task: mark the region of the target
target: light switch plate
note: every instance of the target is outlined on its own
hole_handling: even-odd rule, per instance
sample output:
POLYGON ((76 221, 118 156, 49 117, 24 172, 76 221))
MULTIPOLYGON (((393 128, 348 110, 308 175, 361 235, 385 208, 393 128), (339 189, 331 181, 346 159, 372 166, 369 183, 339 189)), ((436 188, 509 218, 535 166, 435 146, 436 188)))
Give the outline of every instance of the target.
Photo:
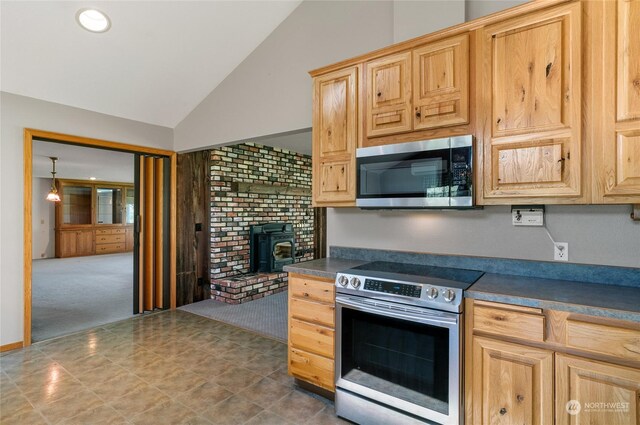
POLYGON ((515 226, 544 226, 544 207, 512 206, 512 224, 515 226))

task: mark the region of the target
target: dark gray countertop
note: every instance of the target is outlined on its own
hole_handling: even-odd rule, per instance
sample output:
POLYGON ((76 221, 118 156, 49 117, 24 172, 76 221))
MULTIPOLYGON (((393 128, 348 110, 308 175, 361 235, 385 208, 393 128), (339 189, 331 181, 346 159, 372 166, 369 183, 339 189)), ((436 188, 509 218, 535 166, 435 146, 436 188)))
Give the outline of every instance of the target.
POLYGON ((640 322, 640 288, 548 279, 544 279, 487 273, 465 292, 465 297, 481 300, 499 302, 546 309, 552 309, 571 312, 640 322))
POLYGON ((325 258, 323 259, 315 260, 288 265, 284 267, 284 271, 327 278, 331 279, 335 279, 337 273, 340 271, 361 265, 366 263, 369 261, 347 260, 336 258, 325 258))
MULTIPOLYGON (((547 309, 551 309, 640 322, 640 288, 634 287, 538 278, 489 273, 485 273, 469 290, 465 291, 465 297, 476 299, 547 309)), ((369 262, 365 260, 349 260, 338 258, 326 258, 285 266, 284 271, 334 279, 337 272, 369 262)))

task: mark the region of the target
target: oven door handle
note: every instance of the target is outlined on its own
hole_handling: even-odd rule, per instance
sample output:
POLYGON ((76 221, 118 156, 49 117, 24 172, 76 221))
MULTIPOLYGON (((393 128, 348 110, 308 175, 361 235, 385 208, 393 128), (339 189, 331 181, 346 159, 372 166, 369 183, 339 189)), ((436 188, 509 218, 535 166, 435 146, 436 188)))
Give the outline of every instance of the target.
POLYGON ((354 299, 350 297, 336 296, 336 304, 351 308, 365 312, 387 316, 410 321, 447 327, 458 325, 458 315, 453 313, 432 312, 425 308, 425 314, 418 314, 398 308, 395 309, 391 308, 392 304, 375 301, 377 305, 388 305, 388 308, 381 307, 354 299))

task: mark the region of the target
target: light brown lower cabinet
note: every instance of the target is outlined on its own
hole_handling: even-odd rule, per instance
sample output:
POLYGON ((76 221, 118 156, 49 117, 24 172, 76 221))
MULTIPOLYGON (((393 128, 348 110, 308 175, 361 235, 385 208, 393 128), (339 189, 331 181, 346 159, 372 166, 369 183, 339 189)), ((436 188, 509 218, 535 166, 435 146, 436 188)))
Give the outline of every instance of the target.
POLYGON ((298 379, 329 391, 335 391, 334 365, 335 297, 334 280, 290 273, 288 282, 289 288, 289 310, 288 325, 289 329, 288 350, 288 373, 298 379))
POLYGON ((594 425, 598 424, 607 425, 640 425, 640 370, 587 359, 570 355, 556 354, 556 425, 594 425))
POLYGON ((480 396, 474 401, 473 424, 527 424, 544 425, 553 423, 553 351, 551 351, 479 337, 474 339, 473 352, 473 377, 474 395, 480 396))
POLYGON ((467 330, 465 343, 467 348, 465 366, 466 422, 476 425, 640 425, 640 323, 493 302, 466 300, 465 309, 467 330))
POLYGON ((66 230, 57 232, 56 245, 57 257, 67 257, 93 255, 95 253, 94 246, 94 234, 93 230, 66 230))

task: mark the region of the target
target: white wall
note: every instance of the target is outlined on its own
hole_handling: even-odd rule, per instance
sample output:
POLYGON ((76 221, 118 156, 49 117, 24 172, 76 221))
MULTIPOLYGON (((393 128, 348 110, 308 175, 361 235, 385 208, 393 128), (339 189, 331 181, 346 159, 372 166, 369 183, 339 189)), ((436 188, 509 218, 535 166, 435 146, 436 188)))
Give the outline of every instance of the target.
POLYGON ((278 28, 175 128, 175 151, 197 150, 214 145, 307 128, 311 126, 311 77, 307 74, 310 70, 377 49, 393 43, 393 3, 388 1, 304 1, 278 28))
POLYGON ((51 187, 51 178, 33 178, 32 220, 32 259, 55 258, 55 204, 45 199, 51 187))
POLYGON ((393 42, 396 43, 427 34, 442 29, 465 22, 465 0, 397 0, 393 2, 393 29, 394 31, 393 42))
MULTIPOLYGON (((460 211, 366 211, 353 208, 343 209, 327 209, 327 245, 480 256, 553 261, 553 245, 542 227, 514 227, 511 223, 510 206, 490 206, 480 210, 460 211)), ((640 222, 630 220, 631 207, 627 205, 615 206, 561 206, 553 205, 546 207, 545 221, 556 242, 569 242, 569 262, 580 263, 640 267, 640 222)))
POLYGON ((114 117, 43 101, 1 92, 0 97, 0 194, 2 201, 0 207, 0 345, 21 341, 23 337, 23 138, 24 127, 122 142, 137 145, 148 146, 172 150, 173 140, 173 133, 171 129, 114 117))

